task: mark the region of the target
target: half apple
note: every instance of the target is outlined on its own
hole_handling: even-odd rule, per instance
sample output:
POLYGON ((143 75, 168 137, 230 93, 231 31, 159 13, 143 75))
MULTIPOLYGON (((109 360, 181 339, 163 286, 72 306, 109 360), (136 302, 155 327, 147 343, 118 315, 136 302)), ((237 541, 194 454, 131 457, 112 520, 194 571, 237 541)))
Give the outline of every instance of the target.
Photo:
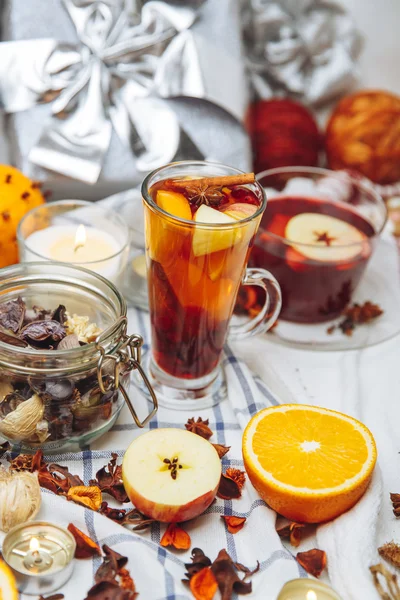
POLYGON ((144 514, 156 520, 169 523, 186 521, 202 514, 215 499, 221 476, 221 462, 215 449, 208 441, 197 435, 185 430, 170 428, 153 430, 141 435, 132 442, 125 453, 122 466, 122 478, 127 493, 132 503, 144 514))
POLYGON ((285 231, 285 238, 292 242, 295 250, 311 260, 327 262, 335 262, 351 260, 363 252, 364 244, 369 239, 365 234, 350 223, 332 216, 318 213, 301 213, 289 219, 285 231))

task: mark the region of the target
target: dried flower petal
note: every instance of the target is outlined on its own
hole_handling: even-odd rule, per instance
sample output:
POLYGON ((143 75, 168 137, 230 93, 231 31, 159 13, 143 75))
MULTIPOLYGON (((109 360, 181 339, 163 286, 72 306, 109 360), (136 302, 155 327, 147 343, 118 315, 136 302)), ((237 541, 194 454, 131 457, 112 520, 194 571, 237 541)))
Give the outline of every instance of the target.
POLYGON ((237 562, 233 563, 236 569, 241 572, 245 573, 245 578, 244 576, 243 581, 250 577, 256 573, 260 570, 260 564, 258 560, 257 563, 256 567, 252 570, 242 564, 237 562))
POLYGON ((246 521, 246 517, 228 516, 221 516, 221 517, 225 522, 227 526, 228 531, 233 534, 234 534, 240 531, 243 527, 246 521))
POLYGON ((101 505, 102 501, 102 494, 99 488, 95 486, 73 486, 68 490, 67 495, 67 500, 70 500, 87 507, 95 511, 98 511, 101 505))
POLYGON ((400 567, 400 546, 392 541, 392 542, 387 543, 382 546, 378 548, 379 555, 392 564, 397 567, 400 567))
POLYGON ((189 418, 187 423, 185 424, 185 428, 189 431, 198 435, 202 437, 207 440, 213 435, 212 431, 209 427, 209 419, 203 420, 200 416, 196 422, 195 418, 189 418))
POLYGON ((186 582, 189 580, 197 573, 201 570, 206 567, 211 566, 212 562, 204 553, 200 548, 193 548, 191 554, 191 563, 186 563, 185 567, 187 571, 185 575, 188 579, 182 581, 186 582))
POLYGON ((112 458, 108 464, 100 469, 96 474, 96 480, 91 480, 90 485, 98 485, 101 491, 112 496, 121 503, 129 502, 129 499, 125 490, 122 479, 122 466, 116 464, 118 457, 117 453, 112 453, 112 458))
POLYGON ((211 567, 213 573, 217 581, 219 590, 221 594, 221 600, 231 600, 233 592, 235 592, 240 595, 243 594, 243 595, 251 593, 252 589, 252 583, 241 580, 238 576, 231 558, 226 551, 227 550, 222 549, 213 563, 211 567))
POLYGON ((300 543, 306 528, 305 524, 295 522, 291 522, 288 524, 280 527, 276 529, 279 536, 284 539, 289 539, 292 546, 298 547, 300 543))
POLYGON ((176 549, 181 550, 189 550, 191 543, 190 535, 175 523, 168 524, 168 526, 159 544, 164 547, 172 546, 176 549))
POLYGON ((219 444, 212 444, 213 446, 216 450, 218 454, 219 458, 221 458, 221 459, 229 452, 230 448, 230 447, 219 444))
POLYGON ((244 485, 246 478, 245 471, 229 467, 226 471, 225 475, 231 479, 233 479, 238 485, 240 490, 241 489, 242 489, 244 485))
POLYGON ((137 597, 137 593, 121 588, 117 582, 104 580, 95 584, 89 591, 86 596, 85 600, 132 600, 137 597))
POLYGON ((327 559, 325 551, 317 549, 312 549, 305 552, 300 552, 296 554, 296 559, 301 566, 310 574, 316 577, 320 577, 319 576, 325 568, 327 563, 327 559))
POLYGON ((19 297, 15 300, 11 300, 7 302, 0 304, 0 324, 4 329, 11 330, 14 334, 19 332, 22 325, 25 313, 26 306, 23 300, 19 297))
POLYGON ((101 550, 98 544, 95 542, 88 536, 76 527, 73 523, 68 524, 68 529, 73 536, 76 542, 75 558, 82 559, 86 558, 90 558, 97 555, 101 555, 101 550))
POLYGON ((235 498, 239 498, 241 495, 241 491, 239 486, 237 482, 223 474, 222 473, 220 482, 217 493, 217 496, 222 499, 230 500, 235 498))
POLYGON ((190 589, 193 595, 196 600, 211 600, 213 599, 218 588, 218 585, 215 577, 210 567, 205 567, 195 574, 193 576, 190 580, 190 589))
POLYGON ((121 568, 119 571, 120 585, 121 588, 125 590, 131 590, 129 591, 135 592, 135 585, 129 571, 125 568, 121 568))
POLYGON ((49 349, 60 342, 66 335, 65 327, 57 321, 51 320, 43 320, 41 321, 35 321, 24 326, 20 332, 21 338, 30 344, 31 346, 40 348, 49 349))

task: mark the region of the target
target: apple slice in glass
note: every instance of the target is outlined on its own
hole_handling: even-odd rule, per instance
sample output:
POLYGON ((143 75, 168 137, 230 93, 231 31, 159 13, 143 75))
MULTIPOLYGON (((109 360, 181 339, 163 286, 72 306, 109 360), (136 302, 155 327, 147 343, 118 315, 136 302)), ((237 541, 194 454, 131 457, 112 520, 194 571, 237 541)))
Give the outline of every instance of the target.
POLYGON ((348 222, 331 216, 318 213, 301 213, 291 218, 287 224, 285 231, 285 238, 293 244, 294 249, 306 257, 312 260, 326 262, 335 262, 351 260, 362 252, 364 244, 368 239, 365 234, 348 222))
POLYGON ((156 520, 169 523, 185 521, 196 517, 203 513, 213 501, 217 492, 221 476, 221 462, 212 444, 198 435, 188 431, 174 428, 152 430, 139 436, 132 442, 125 453, 122 466, 122 477, 125 489, 132 503, 144 514, 156 520))

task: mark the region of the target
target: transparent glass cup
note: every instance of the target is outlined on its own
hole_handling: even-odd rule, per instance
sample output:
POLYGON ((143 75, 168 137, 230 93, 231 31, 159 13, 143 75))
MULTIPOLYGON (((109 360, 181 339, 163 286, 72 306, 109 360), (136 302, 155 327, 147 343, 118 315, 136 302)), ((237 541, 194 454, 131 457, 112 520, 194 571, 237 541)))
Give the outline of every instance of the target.
MULTIPOLYGON (((283 304, 279 319, 296 323, 311 324, 327 322, 338 317, 349 303, 362 277, 387 220, 387 210, 384 202, 372 187, 346 173, 317 168, 299 167, 286 167, 268 170, 256 175, 268 198, 268 213, 263 216, 254 244, 249 262, 251 266, 268 268, 278 280, 282 290, 283 304)), ((262 302, 264 297, 257 292, 258 301, 262 302)))
POLYGON ((142 187, 145 215, 146 252, 152 346, 149 368, 156 393, 160 402, 170 407, 187 409, 191 400, 196 407, 213 405, 223 397, 223 378, 221 374, 220 359, 226 338, 243 338, 265 332, 275 323, 281 307, 281 294, 277 280, 263 268, 246 269, 249 252, 266 205, 266 196, 258 182, 249 186, 261 200, 259 208, 252 216, 232 223, 198 223, 173 216, 163 210, 157 205, 150 192, 153 184, 167 179, 194 178, 240 174, 238 170, 223 165, 196 161, 186 161, 168 165, 154 171, 145 178, 142 187), (259 314, 248 322, 232 325, 230 321, 240 284, 260 286, 265 294, 265 302, 259 314), (209 249, 197 257, 193 251, 193 235, 199 236, 209 249), (210 239, 223 235, 232 242, 224 244, 223 250, 215 251, 210 239))

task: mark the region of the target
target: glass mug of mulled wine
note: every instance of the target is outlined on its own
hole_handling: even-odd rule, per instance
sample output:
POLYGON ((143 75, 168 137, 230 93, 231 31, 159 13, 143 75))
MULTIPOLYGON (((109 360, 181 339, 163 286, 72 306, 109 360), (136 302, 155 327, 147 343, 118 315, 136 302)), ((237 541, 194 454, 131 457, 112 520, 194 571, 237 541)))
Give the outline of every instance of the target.
POLYGON ((280 288, 275 278, 263 268, 246 269, 247 259, 266 204, 265 192, 254 177, 227 166, 199 161, 185 161, 171 164, 156 170, 147 176, 142 185, 145 216, 146 251, 152 348, 149 364, 151 379, 160 402, 170 407, 187 409, 191 402, 197 407, 213 405, 225 395, 220 363, 223 346, 227 337, 242 338, 264 332, 272 326, 278 317, 281 305, 280 288), (258 286, 263 291, 265 300, 259 315, 245 323, 230 324, 238 290, 241 284, 258 286))
MULTIPOLYGON (((356 179, 345 172, 337 172, 316 168, 289 167, 269 170, 256 175, 268 198, 268 210, 263 216, 249 260, 250 266, 267 268, 279 281, 282 292, 282 308, 279 319, 296 323, 311 324, 329 321, 339 316, 348 304, 363 274, 387 219, 387 209, 380 196, 360 179, 356 179)), ((256 307, 264 301, 262 291, 252 289, 253 299, 246 296, 246 289, 241 289, 238 306, 256 307)))

